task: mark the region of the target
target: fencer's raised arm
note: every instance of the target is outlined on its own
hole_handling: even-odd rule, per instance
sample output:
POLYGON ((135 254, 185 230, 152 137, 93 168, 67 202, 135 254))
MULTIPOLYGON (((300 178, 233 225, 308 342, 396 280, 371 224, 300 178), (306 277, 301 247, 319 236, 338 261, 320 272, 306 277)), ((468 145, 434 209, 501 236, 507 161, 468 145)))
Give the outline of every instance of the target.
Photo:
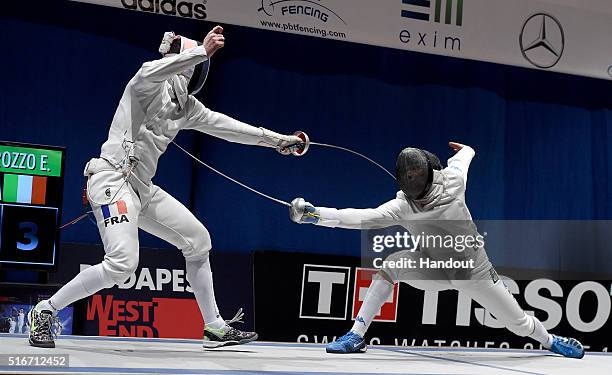
POLYGON ((447 170, 460 175, 463 179, 465 185, 467 185, 467 175, 471 161, 475 155, 475 152, 473 148, 469 146, 453 142, 448 143, 457 153, 447 160, 447 170))
POLYGON ((134 78, 137 81, 155 83, 160 83, 169 79, 173 76, 190 69, 196 65, 205 61, 208 59, 205 47, 202 45, 184 51, 178 54, 167 56, 157 60, 145 62, 134 78))
POLYGON ((335 228, 335 227, 349 229, 366 229, 381 228, 396 225, 402 211, 402 205, 407 203, 405 200, 395 199, 389 201, 376 208, 360 209, 355 209, 351 208, 341 209, 322 207, 316 207, 300 198, 296 198, 291 203, 290 214, 291 220, 297 223, 306 223, 335 228))
POLYGON ((212 111, 206 107, 194 97, 190 95, 187 105, 188 115, 186 116, 184 129, 192 129, 232 142, 250 145, 256 145, 274 148, 280 151, 303 141, 295 135, 283 135, 267 129, 250 125, 218 112, 212 111))

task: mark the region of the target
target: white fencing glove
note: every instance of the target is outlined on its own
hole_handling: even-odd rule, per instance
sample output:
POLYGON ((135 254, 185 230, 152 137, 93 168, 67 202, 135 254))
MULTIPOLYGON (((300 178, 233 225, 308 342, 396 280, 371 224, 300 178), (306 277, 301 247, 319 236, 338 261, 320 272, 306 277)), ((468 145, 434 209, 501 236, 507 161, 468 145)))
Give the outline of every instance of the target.
POLYGON ((288 155, 292 154, 295 149, 301 148, 305 141, 295 135, 286 135, 280 134, 270 130, 263 128, 259 128, 263 131, 261 145, 270 147, 274 147, 277 151, 283 155, 288 155))
POLYGON ((320 221, 320 216, 317 211, 316 207, 311 204, 307 202, 302 198, 296 198, 291 202, 290 213, 290 217, 293 222, 300 224, 306 223, 311 224, 316 224, 320 221))

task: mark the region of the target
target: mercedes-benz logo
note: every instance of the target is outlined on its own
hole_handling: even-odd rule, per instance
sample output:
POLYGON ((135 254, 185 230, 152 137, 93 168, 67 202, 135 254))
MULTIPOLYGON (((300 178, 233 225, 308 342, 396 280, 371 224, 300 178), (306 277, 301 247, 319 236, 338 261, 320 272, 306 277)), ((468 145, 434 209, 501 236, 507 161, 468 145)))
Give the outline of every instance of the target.
POLYGON ((562 57, 565 41, 564 32, 560 22, 554 16, 544 13, 536 13, 528 18, 524 23, 519 38, 520 48, 524 58, 536 67, 547 69, 556 65, 562 57))

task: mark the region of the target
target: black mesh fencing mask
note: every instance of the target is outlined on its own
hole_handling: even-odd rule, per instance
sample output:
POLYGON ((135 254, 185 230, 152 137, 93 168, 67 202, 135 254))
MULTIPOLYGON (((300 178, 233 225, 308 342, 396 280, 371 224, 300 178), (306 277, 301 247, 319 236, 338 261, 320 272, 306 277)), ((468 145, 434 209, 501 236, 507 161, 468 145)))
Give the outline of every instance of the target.
POLYGON ((427 151, 416 148, 409 147, 401 151, 397 158, 396 167, 396 176, 399 187, 404 193, 407 198, 413 200, 423 198, 430 189, 433 181, 433 170, 441 170, 441 163, 436 155, 427 151))

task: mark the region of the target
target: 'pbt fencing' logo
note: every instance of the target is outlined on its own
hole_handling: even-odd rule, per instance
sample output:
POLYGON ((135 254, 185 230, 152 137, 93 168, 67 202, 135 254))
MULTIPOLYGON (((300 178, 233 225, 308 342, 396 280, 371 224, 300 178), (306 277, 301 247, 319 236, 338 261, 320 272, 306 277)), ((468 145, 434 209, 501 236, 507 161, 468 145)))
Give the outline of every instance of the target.
POLYGON ((346 320, 347 316, 348 297, 350 278, 350 267, 331 266, 327 266, 304 264, 301 296, 300 305, 300 318, 346 320))
POLYGON ((401 12, 401 17, 425 21, 432 21, 438 23, 443 23, 449 25, 463 26, 463 0, 401 0, 405 7, 401 12))
POLYGON ((329 22, 332 18, 346 25, 346 23, 342 17, 332 9, 321 3, 321 0, 316 1, 310 0, 261 0, 261 6, 258 10, 258 12, 262 12, 271 17, 276 15, 283 16, 301 16, 310 19, 314 19, 324 23, 329 22))

